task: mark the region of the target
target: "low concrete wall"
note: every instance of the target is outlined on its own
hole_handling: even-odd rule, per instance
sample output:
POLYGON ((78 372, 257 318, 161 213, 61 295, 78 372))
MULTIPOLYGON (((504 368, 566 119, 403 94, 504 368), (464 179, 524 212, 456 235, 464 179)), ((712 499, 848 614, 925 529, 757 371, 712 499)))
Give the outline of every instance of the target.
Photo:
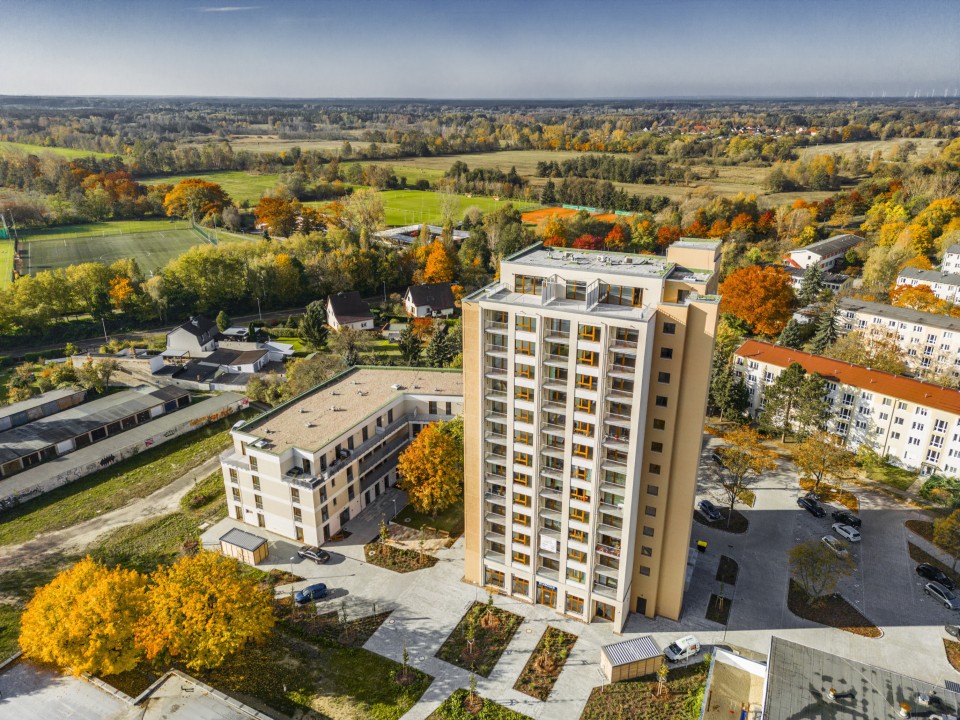
POLYGON ((181 435, 231 415, 249 404, 246 398, 234 393, 225 393, 220 395, 195 402, 189 406, 117 435, 32 468, 0 482, 0 509, 8 508, 56 488, 79 479, 181 435))

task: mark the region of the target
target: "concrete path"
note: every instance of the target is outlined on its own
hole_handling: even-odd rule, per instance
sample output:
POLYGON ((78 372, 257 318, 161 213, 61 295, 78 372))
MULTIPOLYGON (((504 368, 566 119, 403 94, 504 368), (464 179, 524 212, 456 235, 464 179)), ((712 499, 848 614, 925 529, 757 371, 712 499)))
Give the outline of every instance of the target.
POLYGON ((76 554, 81 553, 103 535, 118 528, 175 511, 179 507, 180 499, 193 488, 197 480, 207 477, 220 467, 218 453, 184 475, 146 497, 92 519, 67 528, 44 533, 26 542, 14 545, 0 546, 0 572, 21 566, 33 564, 55 554, 76 554))

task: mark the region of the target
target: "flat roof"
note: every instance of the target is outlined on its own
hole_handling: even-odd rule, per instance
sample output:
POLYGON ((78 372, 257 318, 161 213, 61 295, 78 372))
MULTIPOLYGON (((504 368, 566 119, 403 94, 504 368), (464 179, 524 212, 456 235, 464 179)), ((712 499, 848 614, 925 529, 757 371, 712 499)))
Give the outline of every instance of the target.
POLYGON ((604 646, 600 649, 614 667, 653 658, 662 655, 662 651, 650 635, 636 638, 609 645, 604 646))
POLYGON ((680 239, 670 244, 669 247, 674 248, 703 249, 716 249, 720 246, 722 241, 720 239, 702 238, 697 238, 681 237, 680 239))
POLYGON ((554 269, 565 269, 625 276, 664 279, 676 265, 662 256, 642 255, 631 253, 623 253, 543 247, 536 245, 509 257, 502 262, 520 266, 547 270, 554 269))
POLYGON ((76 406, 0 433, 0 463, 4 463, 30 454, 103 426, 184 396, 190 396, 187 391, 174 387, 151 388, 147 385, 123 391, 76 406))
POLYGON ((920 324, 955 331, 960 331, 960 318, 956 318, 946 315, 926 312, 853 298, 843 298, 837 303, 840 309, 849 311, 870 313, 881 317, 916 324, 920 324))
POLYGON ((949 388, 915 379, 880 371, 857 365, 755 340, 747 340, 734 352, 738 356, 785 368, 794 362, 798 363, 808 372, 817 372, 827 380, 873 392, 954 414, 960 414, 960 390, 949 388))
POLYGON ((463 398, 463 373, 459 370, 434 370, 425 368, 357 367, 338 375, 304 394, 254 419, 237 429, 237 433, 250 435, 267 440, 270 444, 262 449, 277 453, 292 447, 314 450, 319 449, 387 404, 404 395, 438 395, 463 398))
POLYGON ((900 717, 901 702, 907 704, 919 715, 957 713, 959 697, 956 693, 935 685, 906 676, 894 671, 851 660, 773 636, 769 657, 763 715, 764 720, 847 720, 882 719, 900 717), (944 712, 930 713, 936 708, 924 706, 919 695, 937 695, 942 702, 944 712), (831 688, 835 690, 837 696, 830 698, 831 688))
POLYGON ((237 528, 232 528, 227 533, 220 537, 220 542, 225 542, 231 545, 250 551, 254 551, 266 544, 267 540, 261 537, 237 528))

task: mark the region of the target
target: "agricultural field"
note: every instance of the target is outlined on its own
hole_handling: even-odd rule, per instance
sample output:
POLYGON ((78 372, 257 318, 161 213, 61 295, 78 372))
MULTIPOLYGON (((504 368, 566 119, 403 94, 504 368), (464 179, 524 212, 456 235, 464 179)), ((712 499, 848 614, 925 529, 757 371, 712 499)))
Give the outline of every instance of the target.
POLYGON ((0 239, 0 289, 12 281, 14 254, 14 241, 10 240, 0 239))
MULTIPOLYGON (((316 150, 339 154, 344 140, 306 140, 282 139, 275 135, 235 135, 225 138, 236 152, 240 150, 265 153, 275 153, 289 150, 294 147, 298 147, 303 151, 316 150)), ((347 138, 355 151, 367 148, 370 143, 359 139, 347 138)), ((210 142, 218 142, 219 140, 204 136, 182 144, 189 145, 204 144, 210 142)), ((396 144, 386 143, 379 143, 380 148, 393 149, 396 144)))
POLYGON ((113 154, 67 148, 51 147, 19 143, 11 142, 0 142, 0 154, 10 153, 25 154, 33 154, 39 156, 46 154, 52 154, 60 156, 70 160, 86 157, 108 158, 114 156, 113 154))
POLYGON ((31 273, 87 262, 99 262, 107 264, 129 257, 135 258, 146 273, 156 270, 191 247, 208 242, 183 221, 154 220, 150 221, 126 221, 93 223, 45 229, 22 234, 22 239, 26 241, 25 271, 31 273))
POLYGON ((254 174, 243 171, 222 171, 207 173, 174 175, 168 176, 156 176, 137 179, 145 185, 164 184, 175 184, 183 179, 196 178, 219 184, 227 193, 234 202, 241 203, 245 201, 252 205, 256 204, 265 192, 272 189, 277 184, 278 175, 274 173, 260 174, 254 174))
POLYGON ((883 156, 887 157, 896 145, 901 145, 906 142, 912 142, 916 147, 916 158, 924 158, 932 154, 937 154, 946 143, 946 140, 931 138, 904 139, 858 141, 838 144, 816 145, 801 149, 797 152, 801 158, 825 154, 852 154, 858 150, 868 159, 876 150, 880 150, 883 156))

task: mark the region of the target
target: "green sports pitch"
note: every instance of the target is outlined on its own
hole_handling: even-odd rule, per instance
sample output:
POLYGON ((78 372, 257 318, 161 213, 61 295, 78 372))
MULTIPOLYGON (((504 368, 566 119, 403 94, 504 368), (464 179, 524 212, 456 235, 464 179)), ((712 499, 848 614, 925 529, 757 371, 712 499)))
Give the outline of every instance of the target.
POLYGON ((30 274, 87 262, 111 263, 124 258, 135 258, 145 272, 152 272, 162 267, 191 247, 209 242, 186 223, 171 223, 165 221, 154 223, 137 223, 138 232, 130 232, 130 227, 112 223, 96 223, 84 226, 74 226, 52 229, 60 232, 44 232, 26 235, 26 249, 25 268, 30 274))

